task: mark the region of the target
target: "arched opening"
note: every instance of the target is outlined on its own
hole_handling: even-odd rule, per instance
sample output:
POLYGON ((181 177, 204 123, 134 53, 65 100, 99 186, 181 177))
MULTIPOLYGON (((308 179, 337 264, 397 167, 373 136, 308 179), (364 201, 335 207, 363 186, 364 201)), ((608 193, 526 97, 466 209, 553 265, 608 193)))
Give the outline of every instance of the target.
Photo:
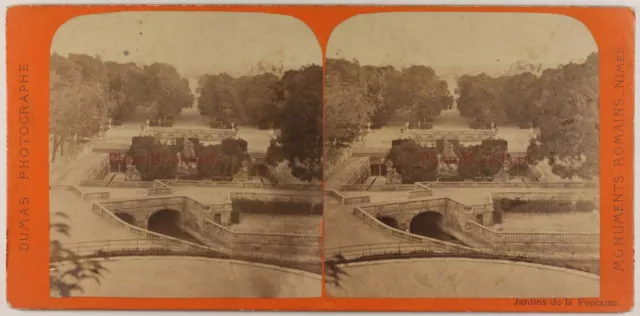
POLYGON ((477 214, 476 217, 476 222, 481 225, 484 225, 483 214, 477 214))
POLYGON ((395 218, 383 216, 376 218, 384 224, 390 227, 397 229, 399 229, 399 224, 395 218))
POLYGON ((427 211, 417 215, 411 220, 410 225, 410 233, 441 240, 445 241, 454 242, 458 241, 454 237, 449 235, 440 229, 439 225, 441 225, 443 221, 443 216, 439 213, 431 211, 427 211))
POLYGON ((115 214, 118 218, 131 225, 136 226, 136 220, 134 216, 128 213, 115 213, 115 214))
POLYGON ((182 229, 181 220, 181 212, 171 209, 163 209, 154 213, 149 217, 147 230, 168 236, 196 243, 201 243, 196 239, 182 229))

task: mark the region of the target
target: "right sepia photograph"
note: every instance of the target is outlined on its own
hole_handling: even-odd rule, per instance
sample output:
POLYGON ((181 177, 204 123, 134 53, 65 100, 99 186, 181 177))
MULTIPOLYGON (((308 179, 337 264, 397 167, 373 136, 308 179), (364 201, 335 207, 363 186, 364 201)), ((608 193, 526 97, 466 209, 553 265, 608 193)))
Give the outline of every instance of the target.
POLYGON ((514 305, 528 305, 537 298, 571 298, 596 297, 600 294, 599 57, 597 44, 586 26, 571 17, 549 14, 517 13, 404 13, 362 14, 342 22, 331 34, 326 53, 324 88, 324 264, 326 294, 331 297, 389 298, 514 298, 514 305))

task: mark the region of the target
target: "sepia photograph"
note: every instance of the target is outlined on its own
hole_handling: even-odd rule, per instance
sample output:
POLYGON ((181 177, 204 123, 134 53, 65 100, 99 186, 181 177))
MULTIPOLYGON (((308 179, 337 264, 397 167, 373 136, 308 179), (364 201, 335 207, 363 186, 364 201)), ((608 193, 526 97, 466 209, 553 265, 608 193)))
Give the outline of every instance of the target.
POLYGON ((514 305, 524 305, 536 298, 575 298, 600 296, 599 96, 599 51, 591 32, 579 21, 564 15, 528 13, 402 13, 361 14, 344 21, 331 33, 326 52, 324 95, 324 236, 325 288, 329 297, 372 298, 514 298, 514 305))
POLYGON ((322 106, 323 56, 315 34, 303 22, 286 15, 259 13, 153 11, 96 14, 74 17, 57 30, 50 48, 49 176, 50 258, 50 296, 55 297, 190 298, 272 298, 321 297, 323 288, 322 275, 322 106))

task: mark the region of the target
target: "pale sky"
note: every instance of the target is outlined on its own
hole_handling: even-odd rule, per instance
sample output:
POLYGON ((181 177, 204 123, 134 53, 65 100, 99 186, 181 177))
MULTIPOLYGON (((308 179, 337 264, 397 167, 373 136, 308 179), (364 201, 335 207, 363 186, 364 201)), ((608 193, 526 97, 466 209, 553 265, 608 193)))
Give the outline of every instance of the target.
POLYGON ((360 15, 343 22, 333 32, 328 43, 327 58, 357 59, 362 65, 389 65, 400 68, 415 64, 432 66, 438 74, 453 75, 477 72, 499 73, 503 72, 520 60, 545 66, 555 66, 573 61, 582 62, 591 52, 597 52, 596 43, 588 29, 580 22, 569 17, 559 15, 518 13, 387 13, 360 15))
POLYGON ((85 53, 91 55, 99 54, 106 61, 145 63, 164 62, 175 66, 182 75, 194 76, 206 73, 219 73, 226 72, 234 76, 250 74, 252 69, 260 62, 269 68, 273 65, 282 66, 286 69, 296 69, 306 64, 322 64, 322 53, 314 33, 301 21, 287 16, 257 13, 205 12, 124 12, 83 16, 72 19, 60 27, 54 37, 51 50, 65 56, 69 53, 85 53))

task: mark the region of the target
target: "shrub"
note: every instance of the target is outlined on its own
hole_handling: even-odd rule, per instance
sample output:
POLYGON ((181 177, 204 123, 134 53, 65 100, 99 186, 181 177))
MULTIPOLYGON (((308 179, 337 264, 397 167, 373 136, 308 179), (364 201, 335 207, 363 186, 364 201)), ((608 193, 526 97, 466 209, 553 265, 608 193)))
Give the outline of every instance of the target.
POLYGON ((232 208, 239 213, 258 214, 285 215, 322 215, 322 204, 318 203, 314 204, 310 203, 275 201, 262 201, 252 200, 236 199, 232 201, 232 208))
POLYGON ((595 202, 591 201, 587 201, 581 200, 582 201, 577 201, 575 205, 575 210, 581 212, 591 212, 591 211, 599 209, 599 207, 595 202))

